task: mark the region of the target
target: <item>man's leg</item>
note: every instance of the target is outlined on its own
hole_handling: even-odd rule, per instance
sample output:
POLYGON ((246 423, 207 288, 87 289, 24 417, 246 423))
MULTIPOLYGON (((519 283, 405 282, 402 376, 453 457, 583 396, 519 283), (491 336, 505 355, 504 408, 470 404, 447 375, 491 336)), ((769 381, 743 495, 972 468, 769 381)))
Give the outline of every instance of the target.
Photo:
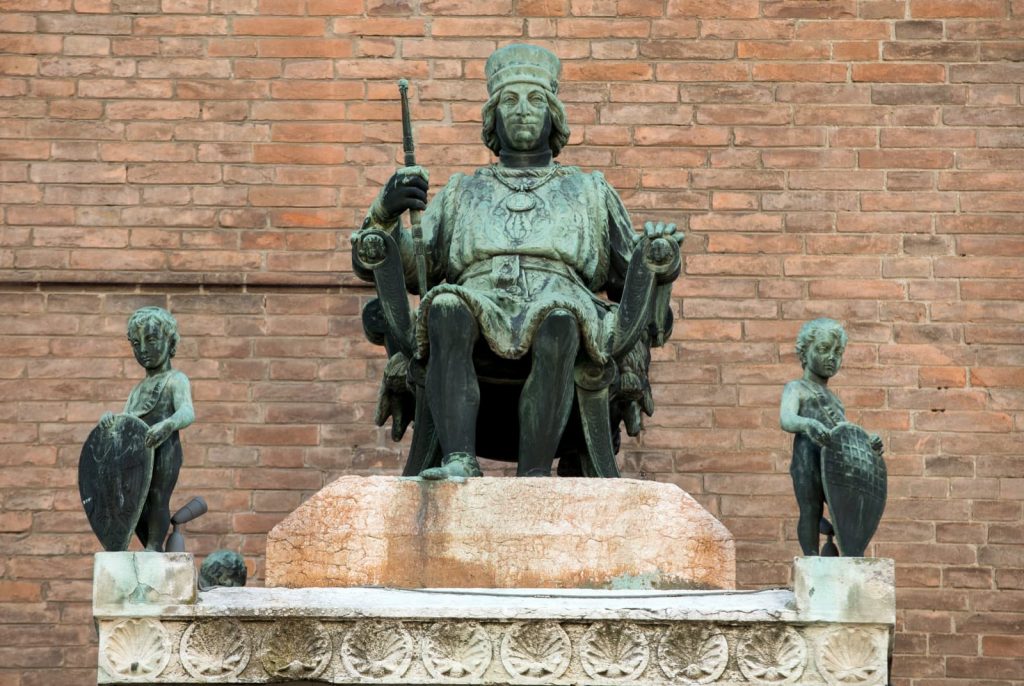
POLYGON ((480 402, 480 393, 471 353, 480 334, 474 317, 459 297, 442 293, 432 301, 428 316, 428 331, 430 346, 430 358, 427 365, 426 388, 429 406, 444 457, 442 467, 425 470, 421 475, 425 478, 442 479, 452 476, 465 476, 480 475, 475 457, 477 416, 480 402))
POLYGON ((568 419, 574 394, 573 371, 580 342, 576 319, 569 311, 553 310, 540 324, 532 345, 532 369, 522 390, 519 405, 519 450, 517 476, 549 476, 557 448, 568 419))

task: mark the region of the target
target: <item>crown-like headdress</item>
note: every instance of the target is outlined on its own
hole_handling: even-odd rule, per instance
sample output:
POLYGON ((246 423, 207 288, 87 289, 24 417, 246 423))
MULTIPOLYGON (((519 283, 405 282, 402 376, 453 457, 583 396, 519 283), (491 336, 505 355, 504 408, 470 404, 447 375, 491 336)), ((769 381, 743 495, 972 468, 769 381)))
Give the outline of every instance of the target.
POLYGON ((486 62, 485 71, 489 96, 511 83, 531 83, 542 87, 552 93, 557 93, 561 66, 559 59, 548 50, 538 46, 526 44, 511 44, 495 51, 486 62))

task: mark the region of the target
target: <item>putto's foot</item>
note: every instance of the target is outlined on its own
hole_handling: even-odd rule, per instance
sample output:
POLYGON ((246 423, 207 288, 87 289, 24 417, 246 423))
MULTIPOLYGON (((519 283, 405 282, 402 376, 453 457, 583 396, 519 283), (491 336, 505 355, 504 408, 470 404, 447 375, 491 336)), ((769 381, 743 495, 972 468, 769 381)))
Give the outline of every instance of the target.
POLYGON ((422 471, 419 476, 427 480, 443 480, 453 478, 461 478, 483 476, 482 471, 475 456, 471 454, 462 452, 448 454, 444 459, 441 467, 429 468, 422 471))

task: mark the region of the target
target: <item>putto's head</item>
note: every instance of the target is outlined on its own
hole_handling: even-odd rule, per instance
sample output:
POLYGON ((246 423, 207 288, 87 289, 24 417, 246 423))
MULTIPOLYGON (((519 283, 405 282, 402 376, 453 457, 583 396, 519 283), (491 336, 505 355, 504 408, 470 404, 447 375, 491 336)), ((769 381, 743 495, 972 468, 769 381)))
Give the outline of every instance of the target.
POLYGON ((157 364, 155 356, 162 355, 157 343, 166 344, 166 358, 174 357, 180 337, 176 320, 169 312, 160 307, 148 306, 136 310, 127 321, 127 336, 132 345, 136 358, 142 366, 148 368, 157 364))
POLYGON ((483 124, 482 139, 492 152, 499 154, 502 148, 501 134, 498 130, 499 119, 506 125, 505 137, 517 146, 528 137, 536 141, 536 136, 550 121, 550 132, 547 143, 555 157, 568 142, 570 133, 564 107, 557 97, 558 83, 561 67, 559 60, 553 53, 541 47, 524 44, 512 44, 495 51, 488 60, 485 68, 489 98, 482 111, 483 124), (512 111, 521 117, 523 121, 510 122, 512 111), (545 115, 548 120, 532 121, 545 115))
POLYGON ((845 350, 848 339, 847 333, 838 321, 828 318, 819 318, 807 322, 802 326, 798 334, 796 344, 796 351, 803 368, 807 368, 809 357, 816 344, 824 342, 836 344, 840 357, 845 350))

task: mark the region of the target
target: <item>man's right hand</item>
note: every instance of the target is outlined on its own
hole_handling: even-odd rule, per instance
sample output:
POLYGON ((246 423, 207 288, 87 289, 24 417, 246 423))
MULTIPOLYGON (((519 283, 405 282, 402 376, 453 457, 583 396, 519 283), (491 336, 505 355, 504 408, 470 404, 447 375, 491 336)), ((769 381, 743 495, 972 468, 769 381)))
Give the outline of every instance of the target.
POLYGON ((386 220, 393 223, 406 210, 425 210, 427 203, 427 192, 429 188, 429 175, 425 167, 413 166, 400 168, 388 181, 380 197, 380 210, 386 220))

